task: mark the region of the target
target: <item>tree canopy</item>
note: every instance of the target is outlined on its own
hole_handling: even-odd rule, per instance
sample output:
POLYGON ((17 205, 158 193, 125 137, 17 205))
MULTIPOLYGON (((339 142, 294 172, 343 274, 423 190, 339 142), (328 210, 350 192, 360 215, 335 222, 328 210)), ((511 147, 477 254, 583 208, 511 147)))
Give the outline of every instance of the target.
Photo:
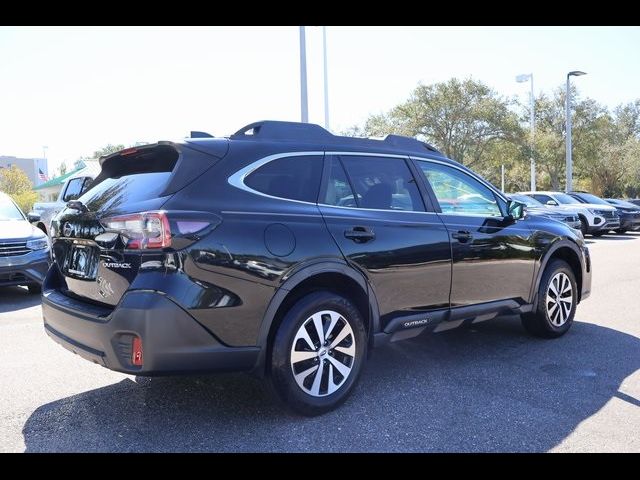
MULTIPOLYGON (((370 116, 362 126, 352 127, 346 134, 362 136, 382 136, 392 133, 416 137, 434 145, 446 155, 472 168, 495 184, 500 185, 500 166, 506 165, 506 191, 529 189, 530 141, 529 108, 512 99, 502 97, 484 83, 471 79, 459 80, 454 78, 445 82, 418 86, 405 101, 387 112, 370 116)), ((576 186, 607 196, 634 196, 640 192, 640 99, 617 107, 611 112, 593 99, 581 98, 577 90, 572 88, 574 182, 576 186)), ((535 103, 536 130, 533 154, 536 160, 538 188, 563 189, 565 180, 565 87, 559 87, 550 94, 540 94, 535 103)))
POLYGON ((15 166, 8 168, 0 169, 0 190, 12 197, 17 204, 25 213, 30 211, 37 198, 37 194, 32 190, 33 186, 25 172, 21 169, 15 166))

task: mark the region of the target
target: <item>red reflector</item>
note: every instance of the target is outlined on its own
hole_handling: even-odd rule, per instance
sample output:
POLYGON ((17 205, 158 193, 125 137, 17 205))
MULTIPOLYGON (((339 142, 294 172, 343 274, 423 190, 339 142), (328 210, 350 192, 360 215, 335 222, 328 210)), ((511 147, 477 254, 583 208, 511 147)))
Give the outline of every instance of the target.
POLYGON ((136 366, 143 366, 143 357, 142 340, 138 337, 134 337, 132 341, 132 364, 136 366))

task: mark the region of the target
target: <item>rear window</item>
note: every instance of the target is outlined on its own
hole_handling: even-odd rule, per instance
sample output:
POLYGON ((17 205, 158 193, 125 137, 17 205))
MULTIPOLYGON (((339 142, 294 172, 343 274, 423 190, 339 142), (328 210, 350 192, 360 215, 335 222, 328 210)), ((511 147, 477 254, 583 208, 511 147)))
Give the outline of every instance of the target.
POLYGON ((157 198, 164 194, 173 170, 176 166, 178 155, 175 149, 167 146, 161 146, 138 151, 128 155, 117 155, 106 160, 102 166, 102 171, 90 188, 78 199, 91 211, 108 211, 143 201, 157 198))
POLYGON ((315 156, 300 156, 286 157, 274 160, 262 166, 247 176, 244 182, 248 187, 270 196, 281 198, 316 203, 320 184, 323 162, 323 156, 315 156))
POLYGON ((162 194, 171 175, 171 172, 155 172, 151 173, 133 174, 115 178, 106 178, 83 195, 79 199, 91 211, 104 211, 116 209, 125 205, 159 197, 162 194))

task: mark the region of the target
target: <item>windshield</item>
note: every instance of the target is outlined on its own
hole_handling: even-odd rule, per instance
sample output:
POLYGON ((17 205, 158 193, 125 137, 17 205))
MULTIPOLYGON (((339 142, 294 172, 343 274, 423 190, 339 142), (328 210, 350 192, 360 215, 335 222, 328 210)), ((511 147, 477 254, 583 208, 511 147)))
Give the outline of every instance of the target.
POLYGON ((526 206, 531 207, 540 207, 544 206, 542 203, 535 199, 526 195, 515 194, 510 196, 511 199, 525 204, 526 206))
POLYGON ((580 194, 576 194, 580 199, 584 200, 585 203, 598 204, 609 205, 607 202, 600 198, 592 194, 586 193, 578 193, 580 194))
POLYGON ((22 214, 12 201, 7 198, 0 197, 0 221, 7 220, 23 220, 24 218, 22 214))
POLYGON ((554 198, 561 204, 580 204, 581 202, 569 195, 562 193, 556 193, 558 194, 554 194, 554 198))
POLYGON ((616 206, 619 206, 627 208, 632 208, 637 209, 638 205, 632 203, 627 201, 615 199, 607 199, 608 202, 616 206))

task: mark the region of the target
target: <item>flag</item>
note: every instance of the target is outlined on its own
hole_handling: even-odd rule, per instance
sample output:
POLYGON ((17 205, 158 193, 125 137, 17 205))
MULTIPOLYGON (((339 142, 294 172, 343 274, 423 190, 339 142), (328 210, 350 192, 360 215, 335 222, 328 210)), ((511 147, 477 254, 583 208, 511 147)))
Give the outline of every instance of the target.
POLYGON ((43 181, 47 181, 48 180, 48 176, 40 169, 39 168, 39 173, 38 178, 43 181))

